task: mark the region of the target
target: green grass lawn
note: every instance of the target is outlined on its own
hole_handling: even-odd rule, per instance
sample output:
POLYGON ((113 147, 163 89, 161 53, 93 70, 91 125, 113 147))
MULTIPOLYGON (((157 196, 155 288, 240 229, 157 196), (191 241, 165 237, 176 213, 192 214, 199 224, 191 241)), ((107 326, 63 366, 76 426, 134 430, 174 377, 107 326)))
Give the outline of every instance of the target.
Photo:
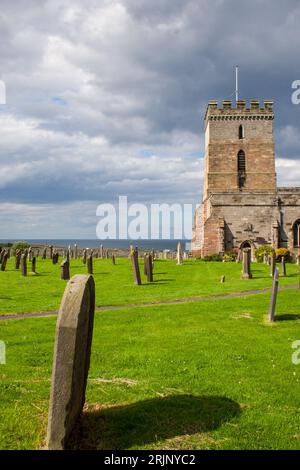
MULTIPOLYGON (((300 291, 292 289, 280 292, 278 296, 277 321, 271 325, 266 320, 270 294, 260 294, 249 297, 184 304, 132 308, 97 312, 95 318, 91 365, 87 390, 87 406, 82 422, 83 435, 82 448, 114 449, 300 449, 300 366, 293 365, 291 343, 300 338, 300 291)), ((52 317, 9 320, 0 322, 0 339, 7 343, 7 365, 0 365, 0 449, 36 449, 43 445, 46 430, 54 335, 56 318, 52 317)), ((194 267, 200 271, 202 266, 208 272, 212 269, 205 264, 194 267)), ((216 281, 223 267, 216 266, 216 281)), ((212 285, 220 291, 217 281, 212 285)), ((101 290, 98 286, 98 304, 101 290)), ((186 295, 182 286, 180 293, 186 295)))
MULTIPOLYGON (((143 272, 143 261, 140 259, 140 267, 143 281, 143 286, 134 286, 130 261, 121 257, 113 267, 111 260, 94 259, 94 276, 96 287, 96 302, 97 306, 110 305, 120 305, 134 303, 143 303, 197 296, 218 295, 234 292, 241 292, 249 290, 271 287, 270 268, 262 264, 252 263, 253 280, 241 280, 241 264, 229 263, 194 261, 189 261, 178 267, 175 260, 161 260, 155 261, 154 276, 154 283, 147 283, 143 272), (222 275, 227 276, 224 284, 219 283, 222 275)), ((14 271, 14 259, 8 261, 7 270, 0 273, 0 314, 39 311, 57 310, 67 281, 60 280, 60 263, 54 266, 50 260, 37 259, 37 275, 29 275, 25 278, 21 276, 20 271, 14 271)), ((288 276, 280 280, 280 285, 296 284, 298 277, 298 267, 294 264, 287 264, 287 272, 288 276)), ((71 275, 86 273, 87 267, 80 260, 71 260, 71 275)))
MULTIPOLYGON (((279 291, 275 324, 269 325, 267 319, 270 293, 238 298, 211 300, 172 305, 143 306, 144 303, 201 296, 217 295, 271 287, 269 267, 261 264, 252 264, 254 279, 240 280, 241 265, 234 263, 210 263, 190 261, 179 267, 175 261, 156 261, 154 283, 134 287, 130 263, 128 259, 118 259, 116 267, 108 260, 95 260, 96 305, 127 305, 127 308, 96 312, 91 363, 87 392, 87 404, 81 424, 83 435, 81 448, 114 449, 300 449, 300 367, 292 363, 292 342, 300 338, 300 291, 295 289, 279 291), (225 284, 219 283, 222 274, 226 276, 225 284), (142 304, 133 309, 130 304, 142 304)), ((56 316, 28 319, 0 320, 0 340, 5 342, 7 350, 7 363, 0 366, 0 449, 37 449, 44 445, 46 430, 56 316)), ((0 273, 0 314, 53 310, 58 309, 66 282, 60 280, 59 266, 39 259, 37 266, 38 275, 22 278, 10 259, 7 271, 0 273)), ((288 276, 280 279, 280 285, 296 285, 298 281, 298 267, 289 263, 287 267, 288 276)), ((72 262, 71 274, 86 273, 86 268, 80 260, 72 262)))

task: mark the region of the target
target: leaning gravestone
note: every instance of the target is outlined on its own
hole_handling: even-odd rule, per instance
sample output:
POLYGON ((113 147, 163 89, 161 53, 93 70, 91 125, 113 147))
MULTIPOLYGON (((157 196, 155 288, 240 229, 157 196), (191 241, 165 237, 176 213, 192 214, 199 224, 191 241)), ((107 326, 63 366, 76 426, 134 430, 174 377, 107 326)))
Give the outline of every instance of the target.
POLYGON ((134 282, 136 285, 140 285, 142 284, 141 279, 139 266, 138 257, 138 253, 137 249, 134 249, 130 256, 131 260, 134 277, 134 282))
POLYGON ((275 267, 275 271, 273 279, 272 292, 269 309, 269 321, 272 322, 275 320, 275 311, 277 298, 279 279, 279 269, 275 267))
POLYGON ((60 307, 56 328, 56 334, 54 350, 51 392, 49 410, 47 438, 47 449, 52 450, 62 450, 66 448, 75 425, 82 411, 85 401, 85 395, 90 359, 95 307, 95 289, 93 276, 76 275, 67 284, 60 307))
POLYGON ((273 253, 270 258, 271 264, 270 263, 271 268, 270 273, 271 277, 274 278, 274 276, 276 268, 276 255, 277 254, 273 253))

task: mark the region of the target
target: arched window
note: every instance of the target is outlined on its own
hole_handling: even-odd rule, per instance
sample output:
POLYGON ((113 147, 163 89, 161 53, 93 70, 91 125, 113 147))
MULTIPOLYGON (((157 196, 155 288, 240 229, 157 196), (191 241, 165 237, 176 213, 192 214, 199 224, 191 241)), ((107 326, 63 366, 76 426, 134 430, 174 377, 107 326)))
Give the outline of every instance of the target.
POLYGON ((246 165, 245 152, 242 150, 241 149, 238 153, 238 158, 237 156, 238 162, 237 161, 238 171, 238 184, 239 188, 243 188, 245 186, 246 176, 246 165))
POLYGON ((245 126, 241 125, 239 127, 239 139, 244 139, 244 127, 245 126))
POLYGON ((300 219, 294 223, 293 229, 294 247, 300 247, 300 219))

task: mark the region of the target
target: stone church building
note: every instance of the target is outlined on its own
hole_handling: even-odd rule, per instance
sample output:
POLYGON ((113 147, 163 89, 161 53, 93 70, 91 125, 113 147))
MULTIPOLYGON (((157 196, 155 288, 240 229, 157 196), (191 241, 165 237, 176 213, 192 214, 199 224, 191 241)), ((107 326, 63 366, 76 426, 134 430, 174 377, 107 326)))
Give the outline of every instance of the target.
POLYGON ((205 162, 202 204, 197 208, 194 219, 192 242, 192 253, 197 257, 250 247, 253 255, 256 248, 265 244, 271 245, 275 248, 284 247, 296 254, 300 248, 300 187, 277 187, 275 165, 275 155, 273 129, 274 115, 272 101, 264 101, 263 108, 258 101, 251 101, 249 109, 244 101, 239 100, 233 108, 230 101, 224 101, 220 108, 215 100, 209 102, 205 117, 205 162))

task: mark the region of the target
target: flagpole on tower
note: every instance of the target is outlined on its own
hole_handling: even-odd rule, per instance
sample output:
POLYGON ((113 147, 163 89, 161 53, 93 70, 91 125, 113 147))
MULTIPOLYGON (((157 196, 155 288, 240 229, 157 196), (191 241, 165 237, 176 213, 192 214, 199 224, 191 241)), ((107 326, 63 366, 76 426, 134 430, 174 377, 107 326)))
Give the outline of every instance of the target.
POLYGON ((238 66, 236 66, 235 69, 235 73, 236 85, 236 89, 235 93, 236 95, 236 102, 237 102, 239 98, 238 94, 239 96, 238 85, 238 66))

